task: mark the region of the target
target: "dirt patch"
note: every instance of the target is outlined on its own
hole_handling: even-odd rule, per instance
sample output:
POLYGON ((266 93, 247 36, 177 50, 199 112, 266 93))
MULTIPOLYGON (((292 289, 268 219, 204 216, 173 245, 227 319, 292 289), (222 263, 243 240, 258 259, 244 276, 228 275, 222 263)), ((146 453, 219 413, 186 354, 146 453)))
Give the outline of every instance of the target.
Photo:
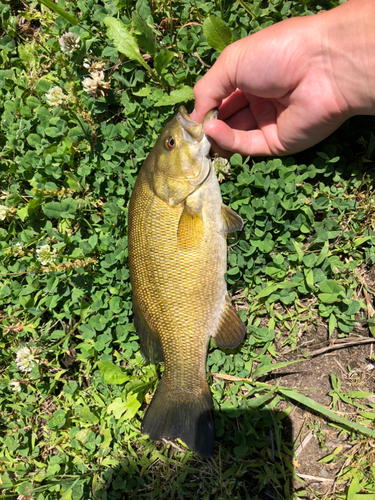
MULTIPOLYGON (((333 338, 329 339, 326 325, 322 323, 317 326, 308 329, 300 336, 297 349, 293 351, 282 347, 282 339, 279 340, 278 352, 286 351, 279 361, 287 361, 302 358, 301 362, 273 372, 272 379, 285 387, 293 389, 326 407, 334 410, 341 416, 353 420, 359 412, 358 408, 339 399, 334 409, 332 406, 333 399, 329 394, 332 390, 332 373, 339 381, 341 392, 348 393, 352 391, 374 392, 375 366, 370 360, 375 346, 371 343, 336 349, 337 343, 373 340, 368 328, 361 327, 361 335, 354 333, 344 339, 333 338), (321 352, 317 355, 303 359, 303 353, 307 348, 310 353, 321 352)), ((345 485, 336 483, 335 477, 344 465, 348 453, 353 453, 354 449, 358 449, 358 441, 353 442, 348 434, 329 424, 328 420, 301 405, 294 407, 289 416, 291 424, 283 437, 286 445, 294 445, 298 461, 294 464, 296 472, 305 482, 294 481, 294 491, 303 489, 309 492, 305 498, 313 498, 340 490, 345 485), (342 446, 338 460, 332 463, 318 462, 324 457, 331 454, 338 446, 342 446)), ((285 400, 278 405, 281 411, 291 406, 285 400)))

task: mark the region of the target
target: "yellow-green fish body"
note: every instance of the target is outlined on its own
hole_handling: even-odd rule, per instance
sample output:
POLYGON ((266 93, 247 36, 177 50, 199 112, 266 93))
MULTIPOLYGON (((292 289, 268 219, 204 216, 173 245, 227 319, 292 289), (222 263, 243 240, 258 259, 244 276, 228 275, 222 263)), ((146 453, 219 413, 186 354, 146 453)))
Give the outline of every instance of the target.
MULTIPOLYGON (((206 360, 208 344, 211 336, 219 347, 236 347, 243 338, 245 330, 228 297, 224 277, 227 265, 226 233, 242 229, 242 220, 230 209, 223 205, 218 181, 208 158, 210 144, 203 131, 203 126, 191 120, 183 107, 179 112, 164 128, 158 141, 143 165, 134 187, 129 208, 129 260, 133 297, 134 322, 141 341, 141 349, 146 358, 153 362, 165 360, 165 371, 142 424, 142 430, 155 440, 180 438, 193 450, 204 456, 212 455, 214 440, 211 397, 206 379, 206 360)), ((211 112, 206 119, 215 118, 215 113, 211 112)))

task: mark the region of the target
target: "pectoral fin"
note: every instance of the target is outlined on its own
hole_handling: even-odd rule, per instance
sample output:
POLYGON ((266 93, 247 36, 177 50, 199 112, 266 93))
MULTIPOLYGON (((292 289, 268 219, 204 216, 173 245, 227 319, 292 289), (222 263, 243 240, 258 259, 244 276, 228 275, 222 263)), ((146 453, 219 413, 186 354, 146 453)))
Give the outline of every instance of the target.
POLYGON ((230 297, 226 295, 224 311, 222 313, 217 331, 213 337, 215 344, 222 349, 231 349, 237 347, 242 341, 246 332, 246 328, 245 326, 232 305, 230 297))
POLYGON ((234 212, 234 211, 224 204, 223 204, 221 208, 221 212, 224 229, 223 229, 225 233, 230 233, 242 230, 244 224, 242 218, 234 212))
POLYGON ((201 212, 193 210, 186 205, 185 206, 181 216, 179 223, 177 236, 178 244, 181 249, 186 251, 194 249, 196 246, 202 239, 204 235, 204 224, 201 212))
POLYGON ((133 294, 132 301, 133 305, 134 321, 134 325, 137 332, 140 338, 141 353, 147 361, 154 363, 161 362, 163 361, 163 354, 160 342, 156 334, 150 328, 134 295, 133 294))

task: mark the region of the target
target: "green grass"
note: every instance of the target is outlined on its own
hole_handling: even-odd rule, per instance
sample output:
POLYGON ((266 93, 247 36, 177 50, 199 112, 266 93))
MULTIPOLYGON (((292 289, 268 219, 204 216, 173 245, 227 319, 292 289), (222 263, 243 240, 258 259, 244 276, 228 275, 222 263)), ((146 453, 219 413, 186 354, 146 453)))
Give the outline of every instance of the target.
POLYGON ((138 338, 132 322, 131 293, 127 263, 127 212, 130 195, 139 169, 167 120, 174 115, 180 102, 193 109, 193 85, 215 61, 224 45, 290 16, 307 15, 337 5, 326 1, 214 2, 82 1, 53 3, 47 0, 25 4, 5 0, 0 7, 0 18, 4 34, 0 40, 0 206, 0 421, 0 486, 3 498, 64 499, 188 498, 215 499, 307 498, 312 492, 292 486, 296 475, 293 444, 284 439, 295 404, 331 423, 354 445, 348 453, 343 448, 327 454, 326 462, 343 461, 336 488, 326 498, 374 499, 375 487, 373 456, 375 405, 361 393, 341 392, 339 379, 332 377, 332 409, 267 378, 273 370, 290 365, 290 361, 279 361, 280 347, 289 346, 298 361, 300 334, 325 323, 329 337, 347 338, 358 321, 375 334, 371 298, 375 293, 363 278, 375 264, 374 118, 351 119, 323 143, 292 158, 243 159, 237 154, 231 157, 231 172, 221 184, 224 202, 238 212, 245 221, 244 231, 229 238, 228 287, 249 330, 244 343, 236 350, 222 351, 211 345, 206 366, 214 403, 216 442, 214 458, 203 461, 180 443, 154 443, 140 433, 140 424, 163 367, 147 365, 140 355, 138 338), (86 57, 92 62, 103 61, 109 89, 102 85, 96 96, 87 94, 82 85, 90 70, 83 66, 86 57), (62 53, 58 40, 67 31, 81 37, 72 53, 62 53), (60 87, 61 106, 51 107, 46 96, 53 87, 60 87), (352 412, 346 419, 335 406, 342 400, 352 412), (21 348, 28 348, 29 360, 16 364, 21 348))

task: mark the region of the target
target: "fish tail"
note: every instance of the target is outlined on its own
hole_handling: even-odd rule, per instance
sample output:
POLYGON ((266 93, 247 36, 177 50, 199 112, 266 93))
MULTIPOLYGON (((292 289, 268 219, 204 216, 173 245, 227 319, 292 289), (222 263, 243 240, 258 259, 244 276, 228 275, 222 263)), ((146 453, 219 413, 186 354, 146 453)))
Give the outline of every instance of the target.
POLYGON ((209 457, 213 454, 214 444, 214 429, 212 411, 212 400, 208 385, 205 381, 207 387, 198 395, 194 395, 194 398, 190 397, 188 401, 184 401, 181 392, 179 400, 179 395, 171 391, 161 379, 142 423, 141 432, 149 435, 152 440, 159 441, 164 438, 169 440, 179 438, 193 451, 204 457, 209 457))

